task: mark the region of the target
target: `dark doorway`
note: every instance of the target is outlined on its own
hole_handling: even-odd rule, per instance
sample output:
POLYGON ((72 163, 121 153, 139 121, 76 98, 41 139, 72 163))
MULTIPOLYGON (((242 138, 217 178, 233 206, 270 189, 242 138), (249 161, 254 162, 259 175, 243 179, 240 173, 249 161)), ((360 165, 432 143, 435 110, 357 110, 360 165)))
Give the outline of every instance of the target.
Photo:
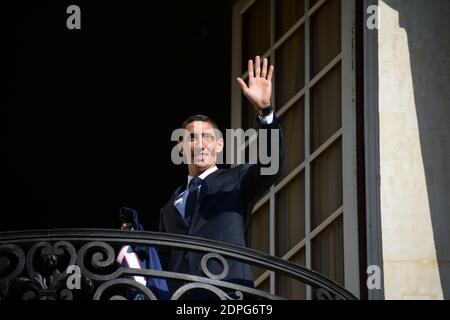
POLYGON ((10 60, 12 74, 7 105, 1 111, 3 144, 1 158, 7 162, 1 168, 2 198, 2 230, 91 227, 114 228, 119 227, 118 210, 121 206, 133 207, 140 212, 142 221, 147 230, 156 230, 159 217, 159 210, 177 186, 183 182, 187 173, 185 168, 172 165, 170 153, 174 145, 170 140, 171 134, 188 115, 200 113, 209 114, 223 129, 230 126, 231 1, 199 0, 170 2, 140 1, 81 1, 73 2, 49 1, 22 2, 9 10, 11 31, 7 47, 12 49, 10 60), (68 30, 66 26, 67 6, 77 4, 81 7, 82 30, 68 30))

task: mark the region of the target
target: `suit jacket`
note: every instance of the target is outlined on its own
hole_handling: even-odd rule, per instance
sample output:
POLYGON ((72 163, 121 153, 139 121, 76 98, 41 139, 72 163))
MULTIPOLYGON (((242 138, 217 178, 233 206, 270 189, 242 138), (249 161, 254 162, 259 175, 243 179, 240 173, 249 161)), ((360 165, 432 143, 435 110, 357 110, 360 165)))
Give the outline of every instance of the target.
MULTIPOLYGON (((162 208, 160 214, 160 232, 164 232, 201 237, 243 246, 247 246, 247 231, 253 207, 256 199, 275 183, 279 176, 284 156, 284 139, 278 119, 274 116, 273 122, 269 124, 262 124, 258 121, 261 129, 269 129, 267 137, 268 148, 269 152, 271 143, 275 137, 271 137, 270 129, 280 129, 279 140, 279 151, 280 167, 276 175, 261 175, 261 164, 242 164, 228 170, 219 169, 206 177, 202 184, 196 210, 188 227, 186 223, 174 204, 175 198, 187 188, 186 183, 178 188, 167 203, 162 208)), ((161 248, 158 252, 164 269, 170 271, 198 275, 202 275, 200 264, 202 255, 197 253, 165 249, 161 248)), ((253 279, 250 265, 228 260, 230 270, 228 276, 223 280, 253 287, 253 279)), ((216 274, 221 274, 222 268, 218 263, 211 261, 208 265, 210 271, 216 274)), ((181 284, 176 285, 169 283, 173 290, 181 284)))

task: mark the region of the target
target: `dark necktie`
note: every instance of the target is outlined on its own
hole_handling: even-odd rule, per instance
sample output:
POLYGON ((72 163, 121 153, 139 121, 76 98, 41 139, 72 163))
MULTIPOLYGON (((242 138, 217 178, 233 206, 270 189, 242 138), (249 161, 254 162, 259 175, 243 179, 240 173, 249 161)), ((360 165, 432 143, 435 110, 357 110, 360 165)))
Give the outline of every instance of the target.
POLYGON ((193 216, 195 212, 197 203, 199 188, 202 182, 202 179, 198 177, 194 177, 190 182, 188 188, 188 195, 185 208, 185 220, 187 223, 189 225, 193 216))

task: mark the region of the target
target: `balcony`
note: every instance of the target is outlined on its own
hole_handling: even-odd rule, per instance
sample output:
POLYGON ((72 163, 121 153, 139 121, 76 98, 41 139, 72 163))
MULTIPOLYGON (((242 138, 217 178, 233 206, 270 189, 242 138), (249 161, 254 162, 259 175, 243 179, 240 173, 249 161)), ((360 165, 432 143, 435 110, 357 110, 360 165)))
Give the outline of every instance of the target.
POLYGON ((0 300, 111 300, 137 298, 148 300, 157 300, 157 294, 141 283, 136 281, 136 277, 153 278, 182 281, 183 285, 169 295, 172 300, 184 300, 193 290, 206 292, 217 300, 279 300, 285 298, 254 288, 223 281, 227 278, 229 261, 238 261, 294 279, 312 288, 312 298, 320 300, 352 300, 357 298, 340 285, 320 274, 285 260, 250 249, 225 243, 187 236, 152 232, 135 232, 99 229, 57 229, 51 230, 9 232, 0 233, 0 300), (119 265, 115 260, 119 251, 125 245, 148 247, 163 247, 202 254, 201 267, 202 276, 155 270, 130 268, 119 265), (220 264, 222 271, 219 275, 212 273, 207 264, 211 259, 220 264), (74 279, 73 275, 78 276, 79 288, 71 288, 69 284, 74 279))

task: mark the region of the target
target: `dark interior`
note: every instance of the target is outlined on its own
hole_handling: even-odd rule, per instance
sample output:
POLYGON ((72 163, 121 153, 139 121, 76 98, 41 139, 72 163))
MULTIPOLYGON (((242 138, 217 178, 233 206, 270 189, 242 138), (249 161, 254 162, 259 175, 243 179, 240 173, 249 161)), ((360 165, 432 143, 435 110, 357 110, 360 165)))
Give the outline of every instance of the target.
POLYGON ((122 206, 132 207, 140 212, 141 220, 147 230, 157 230, 160 209, 178 185, 184 182, 187 172, 186 168, 172 164, 170 156, 174 143, 170 141, 171 134, 188 115, 200 113, 210 115, 223 130, 230 126, 231 62, 231 1, 199 0, 168 2, 142 1, 137 2, 78 1, 81 11, 81 30, 68 30, 66 26, 66 9, 71 3, 64 1, 21 2, 6 10, 10 19, 7 43, 11 72, 6 105, 1 108, 2 159, 6 162, 1 166, 1 198, 3 222, 0 230, 95 227, 104 228, 119 228, 118 210, 122 206))

